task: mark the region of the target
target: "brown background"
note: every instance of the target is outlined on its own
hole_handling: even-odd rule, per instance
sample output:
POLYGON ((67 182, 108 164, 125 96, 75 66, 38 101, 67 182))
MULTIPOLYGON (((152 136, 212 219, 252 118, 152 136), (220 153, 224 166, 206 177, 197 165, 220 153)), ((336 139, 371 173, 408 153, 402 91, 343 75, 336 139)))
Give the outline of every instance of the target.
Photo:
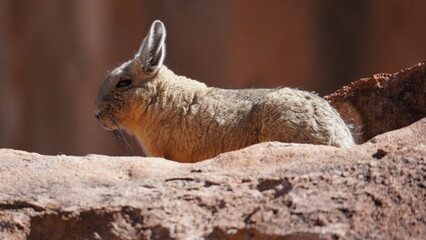
POLYGON ((101 153, 110 155, 141 154, 132 148, 135 143, 123 143, 112 134, 103 130, 93 116, 93 105, 98 89, 107 71, 132 57, 154 19, 161 19, 168 29, 166 65, 177 73, 205 82, 209 85, 229 88, 290 86, 315 91, 323 96, 352 81, 379 72, 394 72, 426 59, 426 1, 422 0, 324 0, 320 1, 298 0, 214 0, 182 0, 178 1, 156 0, 133 1, 103 0, 32 0, 26 1, 0 0, 0 148, 13 148, 49 154, 75 154, 101 153))

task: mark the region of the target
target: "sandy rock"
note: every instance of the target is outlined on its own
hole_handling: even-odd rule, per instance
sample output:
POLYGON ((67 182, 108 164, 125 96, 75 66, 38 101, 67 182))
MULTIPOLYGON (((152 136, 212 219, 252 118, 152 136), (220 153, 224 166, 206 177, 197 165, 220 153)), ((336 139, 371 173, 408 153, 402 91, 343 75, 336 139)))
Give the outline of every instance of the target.
POLYGON ((378 136, 363 144, 349 149, 304 144, 264 143, 233 152, 222 154, 213 159, 193 164, 182 164, 158 158, 87 156, 82 157, 66 156, 48 156, 7 149, 0 150, 0 239, 245 239, 419 239, 426 234, 426 182, 425 178, 426 162, 426 118, 408 127, 378 136))
POLYGON ((409 68, 404 69, 397 73, 391 74, 382 73, 350 83, 333 93, 325 97, 340 113, 348 122, 354 125, 357 140, 360 144, 379 134, 404 127, 422 118, 426 117, 426 60, 409 68))

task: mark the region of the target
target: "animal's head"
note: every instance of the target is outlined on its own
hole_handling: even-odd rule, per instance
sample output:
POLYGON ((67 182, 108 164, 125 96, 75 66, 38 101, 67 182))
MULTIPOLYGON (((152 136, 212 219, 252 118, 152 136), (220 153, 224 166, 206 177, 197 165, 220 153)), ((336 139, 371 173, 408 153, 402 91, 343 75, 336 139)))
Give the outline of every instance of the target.
POLYGON ((138 51, 132 60, 126 62, 108 74, 99 92, 95 105, 94 113, 104 128, 109 130, 122 129, 130 129, 135 128, 140 116, 134 114, 146 106, 153 93, 148 83, 154 79, 163 63, 165 56, 165 43, 166 31, 164 25, 161 21, 157 20, 153 22, 147 35, 144 39, 138 51))

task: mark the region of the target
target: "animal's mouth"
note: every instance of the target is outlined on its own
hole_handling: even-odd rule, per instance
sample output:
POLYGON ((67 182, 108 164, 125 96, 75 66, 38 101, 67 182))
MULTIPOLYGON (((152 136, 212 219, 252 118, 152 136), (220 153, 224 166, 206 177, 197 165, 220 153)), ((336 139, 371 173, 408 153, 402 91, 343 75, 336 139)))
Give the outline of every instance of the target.
POLYGON ((117 129, 115 125, 107 123, 110 121, 100 120, 100 123, 101 125, 105 130, 112 131, 117 129))
POLYGON ((95 116, 99 121, 102 127, 106 130, 111 131, 115 130, 120 129, 120 126, 117 119, 115 118, 113 114, 107 111, 103 111, 99 113, 95 113, 95 116))

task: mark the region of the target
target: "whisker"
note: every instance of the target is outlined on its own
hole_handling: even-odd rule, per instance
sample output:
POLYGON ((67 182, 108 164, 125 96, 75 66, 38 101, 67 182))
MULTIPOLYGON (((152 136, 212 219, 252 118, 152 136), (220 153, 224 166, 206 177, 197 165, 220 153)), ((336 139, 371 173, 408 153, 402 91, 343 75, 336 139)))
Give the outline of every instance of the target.
POLYGON ((141 127, 143 126, 136 120, 122 113, 118 112, 115 113, 117 114, 124 117, 125 118, 127 119, 125 120, 129 120, 133 122, 137 127, 133 129, 130 129, 131 132, 136 132, 136 130, 137 130, 141 127))
POLYGON ((128 135, 127 135, 125 131, 120 131, 122 139, 124 143, 126 150, 130 155, 134 155, 133 149, 131 143, 130 139, 129 141, 130 136, 128 135))
MULTIPOLYGON (((113 131, 114 136, 119 140, 121 146, 124 147, 124 151, 122 151, 123 155, 146 155, 141 151, 139 143, 137 144, 134 143, 134 137, 130 135, 124 130, 125 126, 114 114, 110 114, 112 122, 118 129, 113 131)), ((128 117, 124 114, 118 113, 114 113, 116 114, 124 116, 128 119, 137 123, 138 122, 128 117)), ((137 124, 138 127, 141 124, 137 124)), ((135 131, 130 131, 133 132, 135 131)))
POLYGON ((114 125, 116 128, 120 129, 120 127, 118 123, 118 121, 112 114, 110 117, 111 121, 114 125))
POLYGON ((125 134, 123 130, 118 130, 120 129, 116 130, 115 130, 112 132, 116 139, 117 139, 120 146, 120 150, 122 155, 129 155, 131 147, 125 136, 125 134))
POLYGON ((130 151, 131 147, 129 143, 125 137, 123 129, 123 124, 111 113, 109 113, 110 119, 111 121, 117 129, 117 130, 112 131, 113 134, 118 141, 120 145, 121 154, 126 155, 131 152, 130 151), (123 148, 122 148, 124 145, 124 151, 123 148))

